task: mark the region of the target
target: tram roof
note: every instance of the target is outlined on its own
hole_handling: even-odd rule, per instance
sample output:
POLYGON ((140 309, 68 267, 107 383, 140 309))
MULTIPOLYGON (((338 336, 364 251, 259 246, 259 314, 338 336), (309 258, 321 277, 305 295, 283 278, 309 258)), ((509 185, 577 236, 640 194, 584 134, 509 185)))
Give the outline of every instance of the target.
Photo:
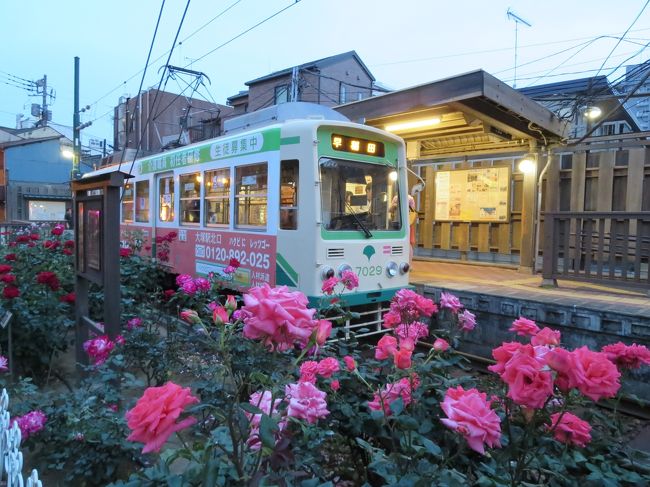
POLYGON ((526 150, 531 141, 544 142, 557 141, 562 138, 564 126, 558 117, 549 110, 483 70, 475 71, 338 106, 336 110, 352 120, 381 128, 388 126, 423 120, 438 120, 430 126, 393 131, 406 140, 420 142, 421 157, 445 155, 452 153, 485 152, 511 150, 526 150))

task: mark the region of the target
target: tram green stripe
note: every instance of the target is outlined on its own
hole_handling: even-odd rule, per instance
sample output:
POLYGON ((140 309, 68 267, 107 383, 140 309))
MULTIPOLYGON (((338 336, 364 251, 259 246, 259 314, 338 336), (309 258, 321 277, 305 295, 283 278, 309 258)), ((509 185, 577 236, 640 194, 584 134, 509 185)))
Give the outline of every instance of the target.
POLYGON ((280 141, 280 145, 288 145, 299 144, 300 142, 300 136, 295 136, 293 137, 289 137, 281 138, 280 141))
POLYGON ((282 268, 279 264, 276 264, 276 285, 284 285, 292 287, 297 287, 297 283, 292 280, 282 268))
POLYGON ((287 261, 279 252, 276 256, 276 263, 277 263, 276 267, 280 266, 282 269, 295 283, 297 286, 298 280, 298 274, 287 261))

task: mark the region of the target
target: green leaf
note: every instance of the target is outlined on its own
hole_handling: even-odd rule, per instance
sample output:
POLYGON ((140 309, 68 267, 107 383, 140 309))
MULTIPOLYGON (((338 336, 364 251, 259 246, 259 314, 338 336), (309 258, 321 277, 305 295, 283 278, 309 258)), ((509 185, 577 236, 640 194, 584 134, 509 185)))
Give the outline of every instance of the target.
POLYGON ((393 401, 390 405, 390 409, 393 413, 393 414, 397 416, 401 414, 403 412, 404 408, 404 403, 401 397, 400 397, 393 401))
POLYGON ((279 431, 279 428, 276 421, 269 416, 264 414, 261 418, 259 430, 260 434, 260 438, 264 446, 273 449, 275 446, 275 433, 279 431))
POLYGON ((420 437, 423 446, 425 447, 426 451, 433 455, 438 457, 441 456, 442 452, 441 448, 434 442, 429 439, 424 437, 420 437))
POLYGON ((239 405, 241 409, 247 412, 255 415, 260 414, 264 414, 264 411, 263 411, 258 407, 249 403, 240 403, 239 405))

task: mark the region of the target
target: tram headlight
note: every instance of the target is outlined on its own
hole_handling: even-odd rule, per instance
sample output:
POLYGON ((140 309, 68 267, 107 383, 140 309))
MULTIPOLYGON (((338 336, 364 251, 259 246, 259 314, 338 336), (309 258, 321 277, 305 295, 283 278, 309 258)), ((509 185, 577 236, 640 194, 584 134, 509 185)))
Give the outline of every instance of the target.
POLYGON ((321 269, 321 278, 323 281, 332 277, 334 277, 335 273, 334 269, 332 267, 328 266, 323 266, 321 269))
POLYGON ((351 271, 353 270, 351 266, 348 264, 343 264, 338 267, 338 271, 337 273, 338 277, 342 277, 343 272, 347 271, 351 271))
POLYGON ((386 268, 386 272, 389 278, 390 277, 394 277, 397 275, 398 271, 398 264, 395 262, 391 261, 387 263, 386 268))
POLYGON ((399 269, 401 274, 406 274, 410 269, 410 265, 408 262, 404 262, 399 265, 399 269))

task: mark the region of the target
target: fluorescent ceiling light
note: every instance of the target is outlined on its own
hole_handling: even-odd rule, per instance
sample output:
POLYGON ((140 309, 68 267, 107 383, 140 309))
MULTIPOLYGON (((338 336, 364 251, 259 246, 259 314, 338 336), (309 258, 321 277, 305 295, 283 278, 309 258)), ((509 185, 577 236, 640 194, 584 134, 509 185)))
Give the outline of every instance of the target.
POLYGON ((398 123, 388 125, 385 127, 386 131, 395 132, 413 129, 419 128, 423 128, 433 126, 438 124, 442 121, 438 116, 433 118, 416 120, 398 123))

